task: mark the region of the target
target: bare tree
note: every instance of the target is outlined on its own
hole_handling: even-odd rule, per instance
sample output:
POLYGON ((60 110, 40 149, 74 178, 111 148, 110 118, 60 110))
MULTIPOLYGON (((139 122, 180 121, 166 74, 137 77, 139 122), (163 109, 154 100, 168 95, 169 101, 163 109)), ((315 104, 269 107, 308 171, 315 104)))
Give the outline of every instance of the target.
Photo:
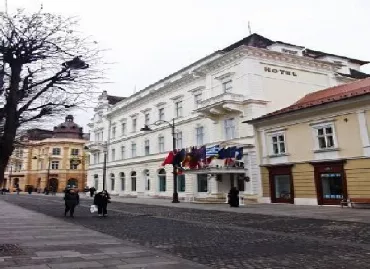
POLYGON ((68 110, 81 105, 91 99, 92 88, 102 78, 99 58, 99 51, 96 42, 92 41, 87 37, 82 37, 81 33, 76 30, 77 22, 74 18, 64 18, 58 15, 43 12, 42 7, 38 13, 28 14, 24 10, 19 10, 14 14, 0 13, 0 102, 3 98, 4 106, 0 108, 0 187, 4 179, 5 168, 14 149, 17 134, 25 125, 64 113, 68 110))

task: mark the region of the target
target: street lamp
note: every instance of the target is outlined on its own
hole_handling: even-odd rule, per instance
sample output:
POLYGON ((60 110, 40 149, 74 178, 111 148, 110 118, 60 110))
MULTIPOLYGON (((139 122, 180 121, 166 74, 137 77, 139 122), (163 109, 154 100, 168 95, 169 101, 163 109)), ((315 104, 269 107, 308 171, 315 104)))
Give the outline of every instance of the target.
MULTIPOLYGON (((103 190, 106 190, 106 180, 107 160, 108 146, 106 141, 103 142, 95 143, 93 146, 97 145, 103 148, 104 157, 103 168, 103 190)), ((84 147, 85 150, 89 150, 90 148, 87 146, 84 147)))
MULTIPOLYGON (((178 194, 177 187, 178 189, 177 174, 177 168, 175 164, 173 162, 173 187, 174 185, 173 194, 173 198, 172 203, 180 203, 179 199, 178 198, 178 194)), ((168 121, 163 120, 159 120, 153 123, 154 125, 162 123, 166 123, 170 126, 172 135, 173 144, 172 149, 174 153, 176 149, 175 124, 175 120, 173 119, 172 119, 172 123, 168 121)), ((139 130, 142 131, 147 132, 153 130, 147 125, 143 125, 145 126, 139 130)))

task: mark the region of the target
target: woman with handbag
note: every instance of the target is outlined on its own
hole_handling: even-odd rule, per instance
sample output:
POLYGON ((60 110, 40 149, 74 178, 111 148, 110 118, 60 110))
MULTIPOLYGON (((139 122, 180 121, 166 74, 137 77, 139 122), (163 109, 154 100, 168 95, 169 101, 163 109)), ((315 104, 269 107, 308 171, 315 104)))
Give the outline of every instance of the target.
POLYGON ((70 217, 74 218, 74 211, 75 207, 79 204, 79 195, 77 191, 76 193, 74 189, 71 189, 65 193, 65 198, 64 196, 65 204, 65 215, 64 213, 65 217, 69 211, 70 213, 70 217))
POLYGON ((98 208, 98 216, 103 216, 104 218, 107 214, 107 204, 110 203, 110 199, 111 199, 107 191, 105 189, 104 191, 97 193, 94 198, 94 206, 95 204, 98 208))

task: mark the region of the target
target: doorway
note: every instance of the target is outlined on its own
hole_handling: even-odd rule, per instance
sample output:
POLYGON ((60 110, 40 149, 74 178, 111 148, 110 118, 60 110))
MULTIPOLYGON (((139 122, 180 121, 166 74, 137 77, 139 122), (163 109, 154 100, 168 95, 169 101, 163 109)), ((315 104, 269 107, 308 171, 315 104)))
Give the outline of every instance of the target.
POLYGON ((58 191, 58 186, 59 182, 58 184, 58 179, 54 178, 51 178, 49 184, 49 189, 58 191))
POLYGON ((270 194, 272 203, 287 203, 294 204, 294 189, 292 173, 292 166, 291 165, 287 166, 282 166, 270 167, 268 168, 269 172, 270 194))
POLYGON ((315 181, 317 194, 318 204, 321 205, 340 205, 341 201, 347 198, 347 184, 343 164, 343 162, 329 162, 327 163, 314 163, 315 177, 315 181))

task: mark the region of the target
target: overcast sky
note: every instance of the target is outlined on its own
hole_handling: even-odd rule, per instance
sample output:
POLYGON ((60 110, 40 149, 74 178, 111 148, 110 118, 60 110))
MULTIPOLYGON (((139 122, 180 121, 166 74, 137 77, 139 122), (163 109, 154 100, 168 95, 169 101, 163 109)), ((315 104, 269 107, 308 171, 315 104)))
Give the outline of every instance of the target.
MULTIPOLYGON (((248 21, 250 21, 252 31, 274 40, 278 40, 332 53, 370 61, 370 36, 368 32, 370 24, 370 0, 312 0, 308 1, 286 0, 269 0, 259 1, 237 0, 81 0, 8 0, 9 12, 19 7, 36 11, 42 2, 45 11, 70 16, 76 16, 80 18, 81 30, 95 37, 103 49, 111 49, 104 56, 106 62, 115 62, 106 74, 111 84, 102 86, 102 90, 106 89, 112 95, 128 96, 133 93, 135 86, 138 90, 213 52, 239 40, 249 35, 248 21)), ((77 123, 85 126, 92 114, 78 112, 77 123)), ((363 71, 370 72, 370 67, 365 67, 363 71)), ((3 9, 5 0, 0 0, 3 9)))

